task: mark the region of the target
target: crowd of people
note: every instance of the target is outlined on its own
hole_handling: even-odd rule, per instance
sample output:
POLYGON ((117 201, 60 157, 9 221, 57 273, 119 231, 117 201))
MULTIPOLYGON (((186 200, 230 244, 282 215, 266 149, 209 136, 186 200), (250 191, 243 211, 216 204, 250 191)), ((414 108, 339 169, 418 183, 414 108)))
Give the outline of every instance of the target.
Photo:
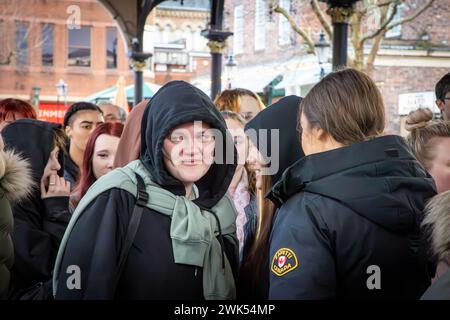
POLYGON ((425 107, 411 113, 406 120, 407 138, 385 133, 385 107, 381 93, 371 78, 362 72, 348 68, 327 74, 305 97, 287 96, 267 107, 256 93, 241 88, 224 90, 213 101, 199 89, 184 81, 170 81, 149 100, 141 101, 131 112, 107 103, 76 102, 66 111, 63 124, 39 121, 32 105, 17 99, 0 100, 0 299, 21 300, 78 300, 82 299, 193 300, 342 299, 450 299, 450 72, 436 83, 436 103, 441 112, 442 119, 425 107))

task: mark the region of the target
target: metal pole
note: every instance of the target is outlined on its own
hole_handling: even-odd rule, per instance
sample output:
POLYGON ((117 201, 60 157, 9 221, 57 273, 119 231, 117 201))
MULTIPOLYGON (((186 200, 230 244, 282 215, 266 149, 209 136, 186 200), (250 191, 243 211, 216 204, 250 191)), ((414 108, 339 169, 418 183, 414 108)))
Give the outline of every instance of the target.
POLYGON ((327 11, 328 15, 332 18, 333 28, 333 60, 332 62, 333 66, 333 70, 335 70, 339 67, 347 65, 347 61, 348 23, 350 18, 353 13, 353 4, 348 7, 329 7, 327 11))
POLYGON ((135 77, 134 96, 134 106, 135 106, 140 102, 142 101, 143 97, 143 89, 142 91, 143 85, 143 72, 140 70, 135 69, 134 71, 135 73, 135 77))
POLYGON ((348 30, 348 23, 333 23, 333 70, 335 70, 339 67, 347 65, 347 52, 348 44, 347 46, 348 30))
MULTIPOLYGON (((137 59, 137 60, 134 65, 135 78, 134 87, 134 102, 133 106, 136 106, 138 103, 142 101, 143 97, 143 70, 145 67, 145 61, 144 61, 137 59)), ((138 34, 137 43, 135 43, 134 48, 135 53, 139 53, 143 51, 143 30, 140 30, 138 34)))
POLYGON ((217 95, 221 92, 221 83, 222 61, 222 53, 212 53, 212 60, 211 89, 211 99, 213 99, 214 100, 217 95))

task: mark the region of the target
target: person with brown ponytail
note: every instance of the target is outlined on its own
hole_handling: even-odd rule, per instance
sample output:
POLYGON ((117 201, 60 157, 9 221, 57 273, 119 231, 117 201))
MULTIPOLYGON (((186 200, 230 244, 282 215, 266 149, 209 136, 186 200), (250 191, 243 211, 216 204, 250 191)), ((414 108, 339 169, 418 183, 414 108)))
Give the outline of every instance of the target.
POLYGON ((247 160, 247 164, 255 176, 256 202, 252 201, 246 209, 247 217, 247 222, 244 228, 244 241, 243 256, 238 284, 238 299, 266 300, 268 296, 269 264, 269 238, 276 211, 276 207, 273 202, 265 198, 265 194, 269 191, 273 184, 281 178, 283 171, 300 158, 304 156, 298 135, 296 119, 301 98, 296 96, 288 96, 263 110, 245 126, 245 132, 250 140, 250 150, 247 160))
POLYGON ((406 138, 416 157, 434 179, 438 193, 450 190, 450 122, 441 120, 433 120, 433 112, 427 108, 419 108, 409 114, 406 120, 406 129, 411 133, 406 138))
POLYGON ((268 195, 279 207, 270 238, 270 269, 269 299, 296 299, 307 300, 330 299, 419 299, 430 284, 430 267, 427 243, 420 228, 425 203, 435 194, 434 182, 414 156, 402 137, 393 135, 384 135, 385 119, 385 107, 381 93, 372 79, 362 72, 354 69, 344 69, 329 74, 313 87, 300 103, 299 122, 302 146, 305 156, 287 169, 268 195))

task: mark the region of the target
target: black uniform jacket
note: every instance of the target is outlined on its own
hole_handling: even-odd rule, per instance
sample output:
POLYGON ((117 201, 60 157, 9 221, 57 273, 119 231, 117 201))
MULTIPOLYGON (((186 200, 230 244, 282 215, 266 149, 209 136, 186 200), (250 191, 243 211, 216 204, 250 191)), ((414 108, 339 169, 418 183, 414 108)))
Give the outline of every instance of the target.
POLYGON ((425 202, 435 194, 434 182, 414 157, 400 136, 384 136, 375 139, 330 151, 307 156, 290 167, 272 190, 270 197, 282 204, 275 221, 270 242, 270 278, 269 299, 418 299, 430 284, 430 274, 427 256, 427 246, 419 227, 425 202))

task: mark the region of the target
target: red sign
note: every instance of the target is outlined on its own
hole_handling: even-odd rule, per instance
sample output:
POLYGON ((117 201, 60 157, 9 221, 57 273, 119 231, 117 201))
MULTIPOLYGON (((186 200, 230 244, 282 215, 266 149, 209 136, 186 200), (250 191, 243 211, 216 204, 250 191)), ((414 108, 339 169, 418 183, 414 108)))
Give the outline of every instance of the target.
POLYGON ((59 123, 63 124, 64 119, 64 115, 66 111, 66 107, 62 104, 50 103, 42 102, 39 104, 38 115, 38 119, 40 120, 52 122, 59 123))

